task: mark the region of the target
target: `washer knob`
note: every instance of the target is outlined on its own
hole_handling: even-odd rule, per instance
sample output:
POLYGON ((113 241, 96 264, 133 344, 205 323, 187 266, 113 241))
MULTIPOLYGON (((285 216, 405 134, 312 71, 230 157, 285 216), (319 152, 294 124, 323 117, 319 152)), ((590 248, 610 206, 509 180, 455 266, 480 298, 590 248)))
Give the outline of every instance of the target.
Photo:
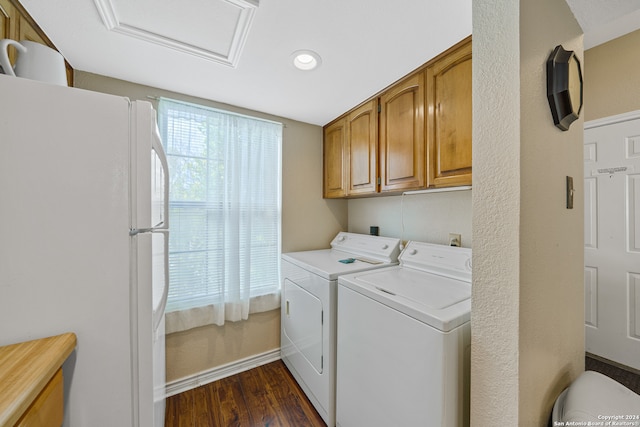
POLYGON ((382 247, 383 250, 389 249, 387 248, 389 247, 388 244, 384 244, 382 247))
POLYGON ((416 255, 418 251, 415 249, 413 249, 409 251, 409 254, 412 255, 416 255))

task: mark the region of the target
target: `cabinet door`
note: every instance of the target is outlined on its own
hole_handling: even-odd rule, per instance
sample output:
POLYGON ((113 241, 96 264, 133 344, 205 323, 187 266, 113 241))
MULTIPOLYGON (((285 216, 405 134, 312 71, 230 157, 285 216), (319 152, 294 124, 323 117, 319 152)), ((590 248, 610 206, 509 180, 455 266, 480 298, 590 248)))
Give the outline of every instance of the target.
POLYGON ((18 40, 26 40, 39 43, 48 46, 49 44, 41 35, 29 22, 24 16, 20 16, 18 20, 18 40))
POLYGON ((323 159, 323 174, 324 180, 323 187, 323 196, 326 198, 338 198, 346 196, 347 182, 346 166, 348 161, 347 157, 346 136, 347 131, 346 126, 346 117, 333 122, 324 128, 323 159))
POLYGON ((64 416, 63 391, 63 373, 61 367, 56 372, 51 380, 45 386, 23 415, 17 422, 14 427, 34 427, 39 426, 44 427, 49 426, 54 427, 62 425, 64 416))
POLYGON ((429 167, 428 186, 433 187, 440 187, 464 185, 470 185, 472 181, 472 57, 471 40, 447 53, 426 70, 427 88, 427 132, 429 167))
POLYGON ((403 191, 424 188, 426 184, 426 145, 424 135, 424 73, 421 72, 410 76, 392 87, 381 95, 380 100, 381 109, 380 116, 380 163, 381 191, 403 191))
MULTIPOLYGON (((17 28, 16 13, 15 9, 9 0, 0 0, 0 39, 6 39, 4 38, 14 39, 16 38, 17 28)), ((16 54, 14 46, 9 46, 9 58, 11 63, 15 65, 15 56, 16 54)))
POLYGON ((354 195, 377 193, 378 126, 377 98, 351 111, 347 118, 347 129, 349 168, 349 187, 348 195, 354 195))
MULTIPOLYGON (((18 41, 27 40, 43 44, 54 49, 57 49, 22 6, 17 2, 9 0, 0 0, 0 38, 9 38, 18 41)), ((65 59, 68 86, 73 86, 73 69, 65 59)), ((15 64, 17 52, 13 46, 9 46, 9 58, 11 63, 15 64)))

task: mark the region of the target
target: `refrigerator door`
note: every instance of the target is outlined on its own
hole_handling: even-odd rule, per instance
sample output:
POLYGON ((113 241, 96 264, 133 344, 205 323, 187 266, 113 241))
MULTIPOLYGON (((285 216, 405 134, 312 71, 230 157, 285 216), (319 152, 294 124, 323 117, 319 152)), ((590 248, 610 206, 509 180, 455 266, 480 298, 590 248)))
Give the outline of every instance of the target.
POLYGON ((154 412, 153 427, 164 427, 165 411, 165 387, 166 383, 165 364, 165 309, 167 301, 169 286, 168 241, 169 236, 168 227, 168 192, 169 188, 167 160, 162 147, 157 127, 154 127, 152 150, 152 207, 151 212, 152 224, 156 224, 156 229, 150 233, 151 237, 152 261, 152 291, 153 344, 153 373, 154 395, 154 412))
POLYGON ((76 332, 77 348, 63 365, 64 381, 65 427, 132 427, 133 405, 132 381, 134 364, 131 331, 133 317, 131 313, 130 222, 129 176, 130 160, 130 101, 124 98, 7 76, 0 76, 0 346, 67 332, 76 332))
POLYGON ((153 291, 152 301, 154 330, 158 329, 164 316, 167 301, 169 286, 168 257, 169 207, 169 186, 168 163, 161 142, 155 119, 154 111, 151 156, 151 219, 153 239, 152 249, 153 259, 153 275, 152 279, 153 291))
POLYGON ((168 268, 168 178, 167 163, 157 129, 155 112, 148 102, 136 101, 132 110, 134 126, 132 161, 132 212, 130 233, 136 259, 132 264, 136 267, 135 277, 138 320, 137 334, 138 362, 138 372, 139 426, 164 426, 165 378, 164 313, 168 292, 169 281, 168 268))
POLYGON ((150 299, 142 300, 144 304, 148 306, 148 316, 139 320, 138 346, 139 406, 139 427, 164 427, 165 397, 165 336, 164 301, 166 301, 165 280, 167 276, 165 256, 168 237, 166 233, 153 233, 149 232, 139 234, 133 238, 136 247, 138 272, 137 273, 139 289, 137 294, 148 294, 150 299), (153 311, 154 317, 149 316, 153 311))

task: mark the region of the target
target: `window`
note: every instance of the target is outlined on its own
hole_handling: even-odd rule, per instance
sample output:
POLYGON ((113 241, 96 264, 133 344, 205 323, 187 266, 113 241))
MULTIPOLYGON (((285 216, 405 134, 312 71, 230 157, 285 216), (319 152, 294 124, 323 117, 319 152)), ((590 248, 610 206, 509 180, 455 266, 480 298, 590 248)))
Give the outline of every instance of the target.
POLYGON ((279 277, 281 202, 281 162, 282 124, 161 98, 158 106, 159 128, 169 163, 170 189, 169 203, 170 213, 169 265, 170 285, 167 307, 167 333, 209 324, 223 325, 225 320, 247 320, 249 313, 279 308, 279 277))

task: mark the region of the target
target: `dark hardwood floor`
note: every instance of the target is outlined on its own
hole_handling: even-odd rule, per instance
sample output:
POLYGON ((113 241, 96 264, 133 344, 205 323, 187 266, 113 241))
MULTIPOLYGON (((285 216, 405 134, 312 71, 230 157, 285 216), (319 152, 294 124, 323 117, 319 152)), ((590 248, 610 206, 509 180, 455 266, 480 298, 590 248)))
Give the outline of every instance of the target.
MULTIPOLYGON (((273 362, 168 398, 166 404, 166 427, 327 427, 322 419, 307 398, 282 361, 273 362)), ((636 372, 625 369, 587 355, 585 359, 586 369, 600 372, 616 380, 640 395, 640 375, 636 372)))
POLYGON ((307 398, 282 361, 273 362, 223 379, 171 397, 167 397, 165 427, 216 427, 220 426, 249 427, 327 427, 322 419, 307 398))

